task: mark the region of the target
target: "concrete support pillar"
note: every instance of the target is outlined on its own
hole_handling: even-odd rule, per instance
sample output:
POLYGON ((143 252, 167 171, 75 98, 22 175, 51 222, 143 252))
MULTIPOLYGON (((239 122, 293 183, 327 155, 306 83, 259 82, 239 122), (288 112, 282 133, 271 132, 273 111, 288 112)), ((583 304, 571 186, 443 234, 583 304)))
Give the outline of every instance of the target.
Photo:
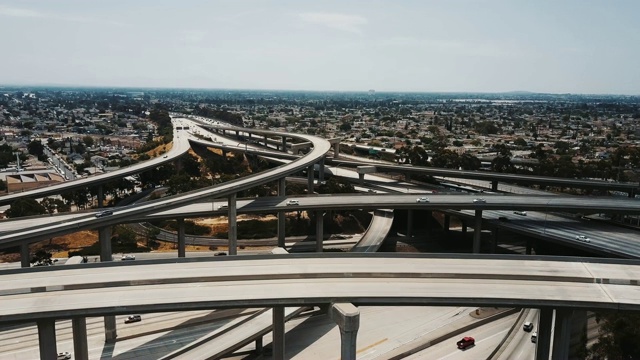
POLYGON ((585 352, 587 344, 587 326, 588 318, 586 310, 573 309, 571 320, 571 336, 569 354, 569 359, 576 359, 582 357, 585 352))
POLYGON ((360 173, 358 174, 359 178, 359 185, 362 186, 364 185, 364 178, 365 174, 364 173, 360 173))
POLYGON ((55 320, 49 319, 44 320, 37 320, 38 336, 40 359, 43 360, 56 360, 57 358, 56 338, 55 327, 55 320))
POLYGON ((334 143, 333 145, 334 159, 338 159, 339 158, 340 148, 340 144, 338 143, 334 143))
POLYGON ((186 244, 185 237, 186 239, 185 232, 185 223, 184 218, 179 218, 177 219, 178 231, 177 233, 178 237, 178 257, 185 257, 186 255, 186 244))
POLYGON ((570 342, 571 336, 571 319, 573 311, 570 309, 556 309, 555 314, 552 359, 556 360, 568 359, 569 357, 570 342))
POLYGON ((498 228, 494 228, 492 231, 492 254, 496 254, 497 253, 498 243, 498 236, 499 232, 498 228))
MULTIPOLYGON (((112 261, 113 258, 111 244, 112 227, 104 227, 97 230, 99 234, 100 252, 100 261, 105 262, 112 261)), ((107 343, 114 342, 117 336, 115 316, 104 316, 105 336, 105 340, 107 343)))
POLYGON ((325 159, 323 155, 319 163, 319 174, 318 179, 319 183, 321 183, 325 180, 324 179, 325 159))
POLYGON ((550 353, 551 337, 553 317, 553 309, 549 308, 541 308, 540 311, 540 315, 538 327, 538 334, 535 360, 548 360, 550 353))
POLYGON ((308 167, 307 168, 307 188, 308 194, 313 194, 314 192, 314 166, 312 165, 308 167))
POLYGON ((258 354, 262 354, 263 350, 263 337, 261 336, 255 340, 255 353, 258 354))
POLYGON ((272 359, 277 360, 285 360, 285 309, 283 306, 279 306, 272 309, 273 317, 273 334, 272 359))
POLYGON ((443 228, 445 232, 448 232, 450 229, 450 215, 446 214, 444 214, 444 219, 443 228))
POLYGON ((235 130, 235 134, 237 138, 239 135, 239 131, 237 130, 235 130))
POLYGON ((316 252, 323 252, 323 236, 324 238, 323 229, 323 212, 321 211, 317 211, 316 214, 316 252))
MULTIPOLYGON (((285 242, 286 220, 284 211, 278 211, 277 216, 277 223, 278 247, 285 247, 285 242)), ((278 196, 286 196, 286 183, 285 178, 278 179, 278 196)))
POLYGON ((104 316, 105 336, 105 342, 110 343, 116 342, 115 341, 117 337, 117 329, 116 320, 115 316, 111 315, 109 316, 104 316))
POLYGON ((476 210, 475 213, 474 231, 473 246, 473 253, 478 254, 476 253, 480 253, 481 242, 482 228, 482 210, 476 210))
POLYGON ((267 147, 268 147, 268 142, 267 137, 268 136, 264 135, 264 146, 267 147))
POLYGON ((31 261, 30 255, 29 244, 27 243, 21 243, 20 246, 21 266, 22 268, 26 268, 30 267, 30 259, 31 261))
POLYGON ((286 152, 286 147, 287 143, 286 138, 284 135, 282 138, 282 151, 285 152, 286 152))
POLYGON ((72 318, 72 328, 74 347, 74 360, 89 360, 88 354, 87 333, 86 318, 82 317, 77 318, 72 318))
POLYGON ((467 225, 465 221, 463 221, 461 227, 461 229, 463 236, 466 236, 468 230, 467 225))
POLYGON ((112 261, 112 255, 111 240, 112 230, 110 226, 106 226, 108 227, 98 228, 100 248, 100 262, 112 261))
POLYGON ((236 193, 228 196, 228 251, 229 255, 237 255, 237 210, 236 193))
POLYGON ((102 185, 98 185, 98 195, 97 193, 98 208, 102 208, 104 205, 104 196, 103 187, 102 185))
POLYGON ((340 329, 341 339, 341 360, 356 360, 356 346, 357 334, 359 327, 359 309, 350 303, 335 303, 331 308, 329 312, 330 317, 336 322, 340 329))
POLYGON ((226 159, 227 153, 227 151, 223 149, 221 150, 223 159, 226 159))
POLYGON ((491 183, 491 187, 492 191, 497 191, 498 189, 498 182, 497 180, 493 180, 491 183))
POLYGON ((406 235, 408 238, 413 237, 413 232, 412 234, 413 226, 413 210, 409 209, 408 211, 407 209, 407 226, 406 235))
POLYGON ((530 240, 526 240, 526 255, 531 255, 532 253, 532 241, 530 240))

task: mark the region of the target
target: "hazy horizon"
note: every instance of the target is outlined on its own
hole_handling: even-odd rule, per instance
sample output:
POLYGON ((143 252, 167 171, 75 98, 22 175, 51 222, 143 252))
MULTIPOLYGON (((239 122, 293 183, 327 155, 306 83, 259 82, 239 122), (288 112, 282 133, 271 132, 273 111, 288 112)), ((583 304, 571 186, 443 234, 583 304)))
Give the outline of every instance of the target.
POLYGON ((281 1, 213 1, 187 0, 179 2, 142 0, 134 2, 116 0, 108 2, 63 0, 54 3, 41 0, 4 2, 0 0, 0 46, 5 54, 0 59, 0 86, 95 87, 220 90, 364 92, 457 93, 498 93, 521 92, 563 94, 640 95, 640 72, 636 64, 640 54, 640 26, 634 16, 640 12, 640 2, 624 0, 614 2, 569 0, 560 2, 542 0, 531 3, 523 0, 383 1, 331 1, 315 2, 281 1))

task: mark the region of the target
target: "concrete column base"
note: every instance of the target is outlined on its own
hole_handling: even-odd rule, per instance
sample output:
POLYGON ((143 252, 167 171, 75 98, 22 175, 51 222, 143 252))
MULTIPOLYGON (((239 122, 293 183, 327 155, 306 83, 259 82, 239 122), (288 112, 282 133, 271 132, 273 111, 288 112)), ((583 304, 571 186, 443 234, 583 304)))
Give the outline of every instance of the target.
POLYGON ((307 168, 307 190, 308 194, 313 194, 314 192, 314 166, 312 165, 308 167, 307 168))
POLYGON ((83 317, 79 318, 72 318, 72 326, 74 349, 74 360, 89 360, 88 354, 87 333, 86 318, 83 317))
POLYGON ((272 308, 273 316, 273 342, 272 351, 273 349, 272 359, 277 360, 285 360, 285 317, 284 312, 285 308, 282 306, 272 308))
POLYGON ((116 320, 115 316, 104 316, 105 336, 105 342, 108 343, 114 343, 117 337, 117 331, 116 320))
POLYGON ((336 322, 340 329, 341 337, 341 360, 356 360, 357 333, 359 328, 359 309, 350 303, 335 303, 331 308, 329 312, 330 317, 336 322))
POLYGON ((280 210, 277 214, 277 237, 278 235, 277 241, 278 247, 283 247, 285 246, 286 232, 286 221, 285 212, 280 210))
POLYGON ((237 209, 236 194, 233 194, 228 197, 228 255, 237 255, 237 209))
POLYGON ((185 223, 184 218, 179 218, 178 220, 177 218, 178 232, 178 257, 184 257, 186 256, 185 223))
POLYGON ((323 229, 323 212, 321 211, 317 211, 316 214, 316 252, 323 252, 323 236, 324 238, 323 229))
POLYGON ((473 253, 476 254, 480 253, 481 246, 482 224, 482 210, 476 210, 475 213, 474 231, 473 248, 473 253))
POLYGON ((568 359, 569 355, 571 334, 571 323, 573 310, 569 309, 556 309, 555 314, 554 335, 553 344, 552 359, 557 360, 568 359))
POLYGON ((103 262, 112 261, 112 254, 111 239, 112 231, 111 227, 104 227, 99 229, 98 230, 99 234, 100 252, 100 261, 103 262))
POLYGON ((23 268, 27 268, 31 266, 30 264, 31 264, 30 260, 31 260, 30 254, 29 245, 28 243, 21 243, 20 246, 21 266, 23 268))
POLYGON ((55 326, 55 320, 48 319, 46 320, 41 320, 37 321, 39 347, 40 357, 41 360, 57 360, 57 354, 55 326))
POLYGON ((538 328, 538 337, 536 347, 536 360, 549 360, 551 341, 551 337, 553 318, 553 309, 549 308, 540 308, 540 314, 538 328))
POLYGON ((320 185, 324 180, 324 173, 325 163, 325 159, 324 157, 320 160, 319 165, 319 174, 318 179, 320 185))

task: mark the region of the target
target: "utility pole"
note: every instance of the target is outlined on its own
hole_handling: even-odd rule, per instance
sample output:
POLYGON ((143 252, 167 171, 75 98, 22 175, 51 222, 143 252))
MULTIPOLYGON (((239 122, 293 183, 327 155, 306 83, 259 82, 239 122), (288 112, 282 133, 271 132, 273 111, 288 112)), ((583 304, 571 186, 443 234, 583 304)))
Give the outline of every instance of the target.
POLYGON ((20 162, 19 155, 22 153, 20 152, 13 152, 14 155, 16 155, 17 165, 17 169, 19 172, 20 168, 20 162))

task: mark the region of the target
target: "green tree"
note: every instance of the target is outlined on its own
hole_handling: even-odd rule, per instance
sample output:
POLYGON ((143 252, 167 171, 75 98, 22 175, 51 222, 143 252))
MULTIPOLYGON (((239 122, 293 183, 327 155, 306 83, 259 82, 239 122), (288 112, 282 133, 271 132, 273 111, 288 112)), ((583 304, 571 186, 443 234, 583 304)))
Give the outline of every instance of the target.
POLYGON ((47 209, 35 200, 30 198, 23 198, 17 200, 12 203, 10 207, 6 212, 7 218, 15 218, 29 216, 38 215, 42 215, 47 213, 47 209))
POLYGON ((41 265, 53 265, 52 254, 49 252, 42 249, 39 249, 41 250, 36 251, 30 261, 32 264, 41 265))
POLYGON ((459 161, 460 167, 465 170, 476 170, 480 169, 481 165, 481 161, 475 156, 471 154, 467 153, 465 153, 460 156, 459 161))
POLYGON ((200 166, 200 162, 199 164, 198 159, 189 154, 185 154, 187 155, 181 157, 180 161, 182 162, 182 168, 185 173, 192 177, 201 177, 200 166))
POLYGON ((89 136, 84 136, 83 139, 84 144, 88 147, 88 148, 93 146, 94 145, 94 141, 93 137, 89 136))
POLYGON ((44 145, 38 140, 32 140, 27 146, 28 152, 33 155, 38 157, 38 159, 42 159, 44 156, 44 145))
POLYGON ((515 145, 525 147, 523 146, 527 146, 527 142, 522 137, 518 137, 514 142, 515 145))
POLYGON ((620 312, 618 313, 596 313, 596 320, 600 327, 599 331, 600 333, 598 340, 589 350, 588 359, 596 360, 607 359, 636 359, 640 358, 640 344, 637 340, 640 335, 640 327, 637 326, 640 324, 640 314, 633 312, 620 312))

